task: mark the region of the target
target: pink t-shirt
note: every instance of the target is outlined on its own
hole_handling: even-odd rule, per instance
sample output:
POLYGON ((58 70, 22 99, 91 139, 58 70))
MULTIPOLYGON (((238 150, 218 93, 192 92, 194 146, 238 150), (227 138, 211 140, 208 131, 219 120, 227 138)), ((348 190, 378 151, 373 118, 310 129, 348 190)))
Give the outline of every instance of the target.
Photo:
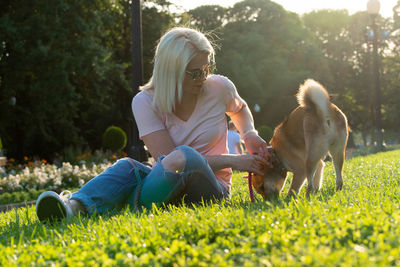
MULTIPOLYGON (((194 110, 188 121, 183 121, 173 114, 162 113, 157 109, 152 109, 153 93, 152 89, 140 92, 133 98, 132 105, 133 112, 138 128, 140 138, 153 132, 166 129, 169 133, 176 146, 182 145, 186 145, 196 149, 201 155, 219 155, 228 153, 227 142, 227 126, 225 114, 230 115, 240 111, 245 101, 238 95, 235 85, 227 78, 220 75, 210 75, 204 83, 203 91, 199 96, 194 110)), ((220 181, 230 193, 232 171, 229 167, 215 172, 216 176, 220 181)))

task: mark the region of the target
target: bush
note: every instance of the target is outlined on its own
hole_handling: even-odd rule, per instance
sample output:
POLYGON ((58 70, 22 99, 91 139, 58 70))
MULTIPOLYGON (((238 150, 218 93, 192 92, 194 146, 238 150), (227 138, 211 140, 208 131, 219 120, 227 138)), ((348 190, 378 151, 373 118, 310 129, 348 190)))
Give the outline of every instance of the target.
MULTIPOLYGON (((44 192, 50 190, 48 189, 43 189, 37 190, 33 189, 28 192, 23 191, 9 192, 4 193, 0 194, 0 205, 11 204, 16 203, 27 202, 35 200, 39 197, 40 194, 44 192)), ((72 192, 77 191, 76 187, 72 187, 74 188, 67 188, 72 191, 72 192)), ((51 189, 56 192, 58 190, 56 189, 51 189)), ((62 189, 58 189, 59 192, 62 189)))
POLYGON ((260 137, 262 137, 268 144, 273 135, 273 131, 269 126, 263 125, 257 129, 260 137))
POLYGON ((106 129, 106 130, 103 135, 103 146, 105 149, 109 149, 114 152, 122 150, 126 145, 127 143, 127 137, 125 132, 119 127, 115 126, 111 126, 106 129))

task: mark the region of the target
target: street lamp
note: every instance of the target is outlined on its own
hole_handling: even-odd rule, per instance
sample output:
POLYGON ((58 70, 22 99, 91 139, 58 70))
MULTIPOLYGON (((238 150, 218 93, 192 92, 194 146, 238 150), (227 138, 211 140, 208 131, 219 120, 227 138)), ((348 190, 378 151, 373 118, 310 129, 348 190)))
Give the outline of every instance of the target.
POLYGON ((379 76, 378 47, 378 32, 377 28, 376 19, 379 13, 380 8, 380 4, 379 0, 369 0, 367 4, 367 12, 370 16, 372 20, 372 25, 371 25, 373 33, 373 71, 374 81, 373 86, 374 84, 374 108, 376 143, 376 151, 384 151, 383 142, 382 122, 381 109, 381 103, 380 80, 379 76))
MULTIPOLYGON (((141 13, 140 0, 133 0, 132 3, 132 65, 133 76, 132 79, 132 91, 134 96, 139 92, 139 88, 142 84, 143 78, 142 69, 143 71, 142 54, 142 34, 141 13)), ((133 117, 132 123, 130 123, 128 142, 128 156, 141 162, 148 160, 147 153, 144 148, 143 140, 140 140, 137 125, 135 120, 133 117)))

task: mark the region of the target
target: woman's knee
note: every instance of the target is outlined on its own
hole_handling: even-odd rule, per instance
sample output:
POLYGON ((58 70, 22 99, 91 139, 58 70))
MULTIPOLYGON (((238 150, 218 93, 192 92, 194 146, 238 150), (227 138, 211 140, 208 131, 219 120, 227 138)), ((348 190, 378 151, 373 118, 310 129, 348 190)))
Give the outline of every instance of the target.
POLYGON ((182 151, 184 153, 185 159, 184 170, 188 171, 191 170, 204 170, 209 168, 207 160, 201 155, 198 151, 191 147, 182 145, 184 146, 178 146, 175 151, 178 150, 182 151))
POLYGON ((186 158, 184 152, 180 150, 174 150, 164 158, 161 161, 161 163, 164 168, 165 169, 171 172, 181 172, 184 168, 186 162, 186 158))
POLYGON ((174 172, 180 172, 184 170, 193 169, 203 169, 208 167, 208 162, 201 154, 191 147, 184 145, 178 147, 164 158, 161 162, 164 168, 169 171, 174 172))

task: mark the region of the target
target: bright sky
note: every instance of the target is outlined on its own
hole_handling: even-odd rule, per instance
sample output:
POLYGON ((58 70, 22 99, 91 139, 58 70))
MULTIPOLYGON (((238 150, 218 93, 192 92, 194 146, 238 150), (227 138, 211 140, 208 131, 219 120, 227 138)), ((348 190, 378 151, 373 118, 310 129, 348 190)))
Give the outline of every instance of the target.
MULTIPOLYGON (((284 8, 289 11, 295 12, 299 14, 311 12, 311 11, 321 9, 347 9, 351 15, 352 14, 358 11, 366 10, 366 7, 368 0, 273 0, 273 2, 280 4, 284 8)), ((214 4, 222 6, 233 6, 237 2, 242 0, 170 0, 170 1, 182 7, 187 10, 192 9, 198 6, 203 5, 207 5, 214 4)), ((381 6, 380 10, 380 14, 385 17, 391 17, 393 14, 392 9, 398 1, 396 0, 380 0, 381 6)))

